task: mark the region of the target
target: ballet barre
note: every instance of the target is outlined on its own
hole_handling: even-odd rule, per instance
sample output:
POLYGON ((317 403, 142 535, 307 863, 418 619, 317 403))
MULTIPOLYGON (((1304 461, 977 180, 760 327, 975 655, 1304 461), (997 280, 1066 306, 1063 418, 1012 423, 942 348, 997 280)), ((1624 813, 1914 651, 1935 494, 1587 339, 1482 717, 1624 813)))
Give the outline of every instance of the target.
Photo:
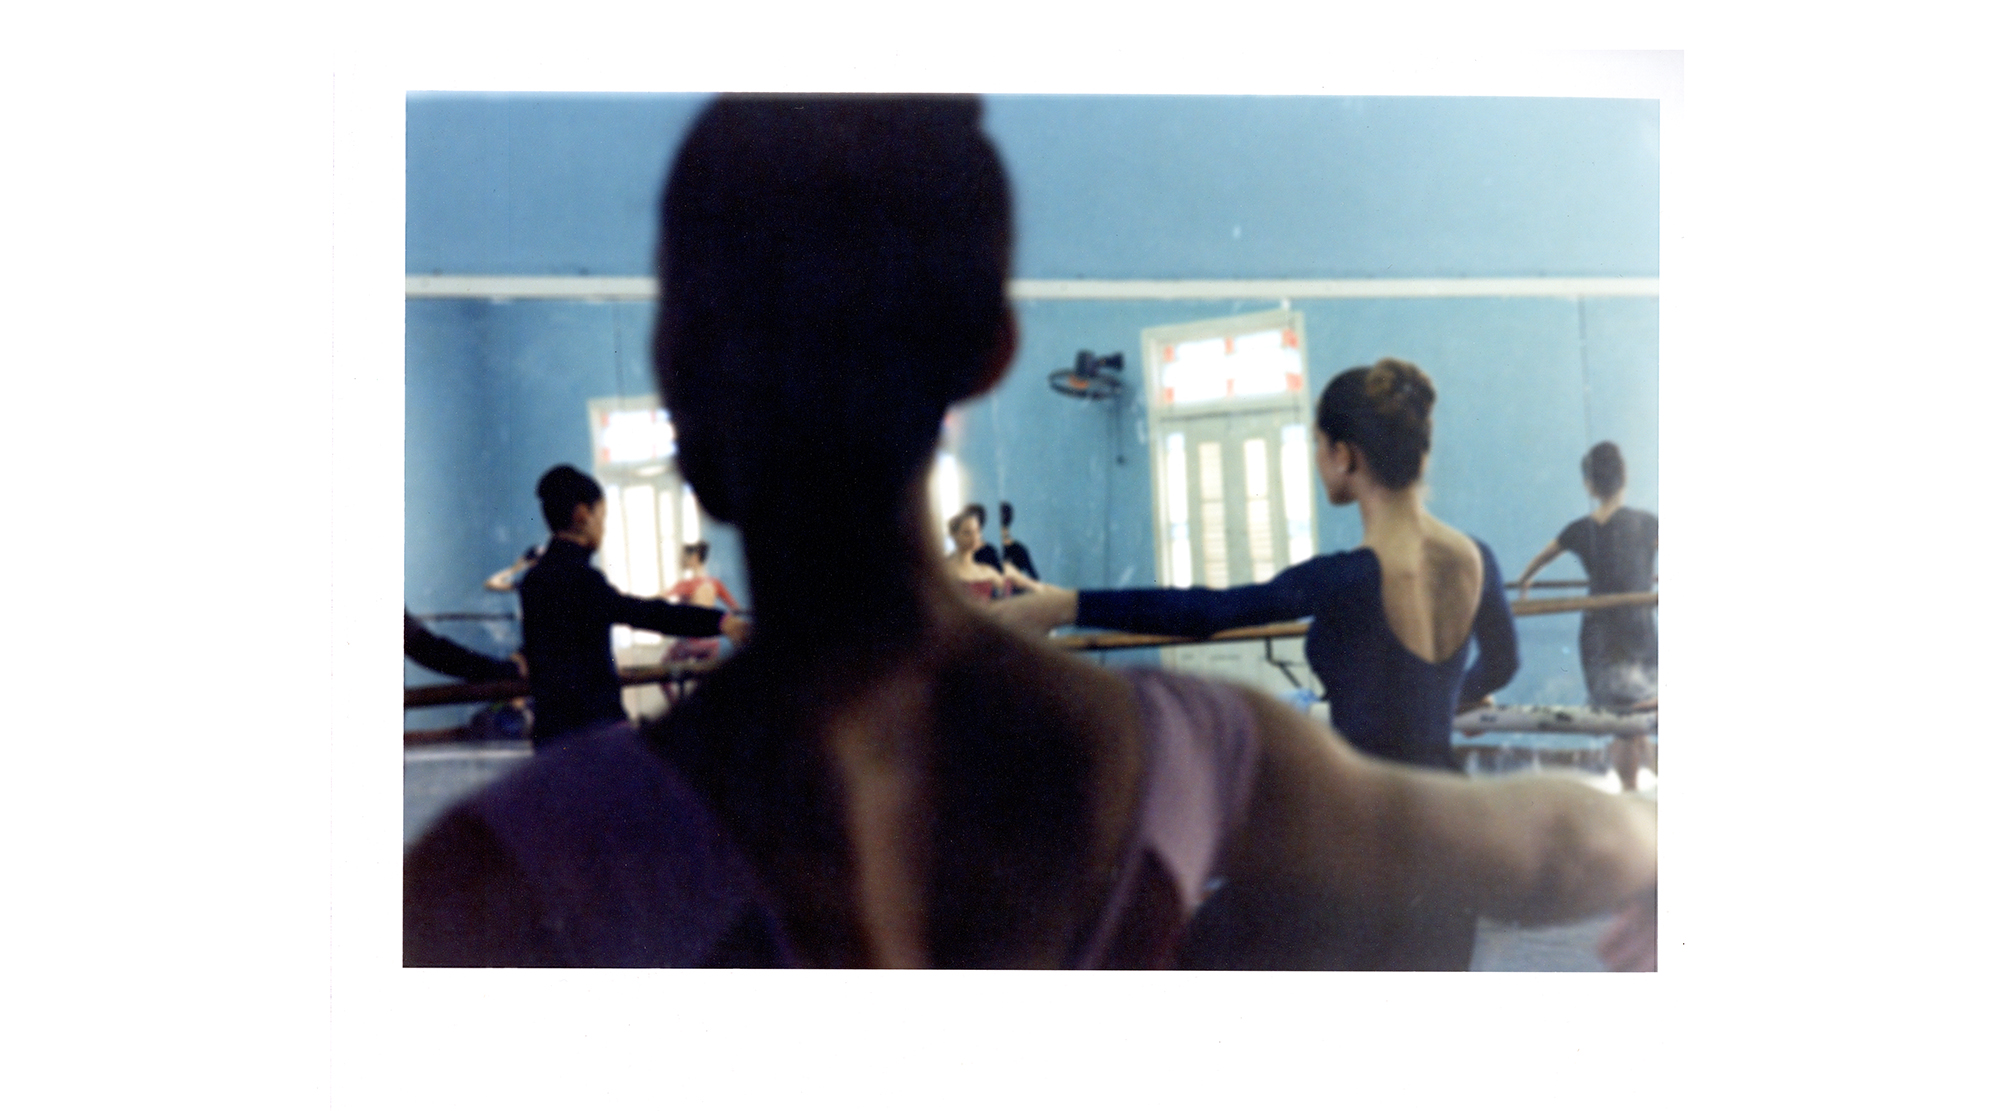
MULTIPOLYGON (((530 696, 529 680, 522 678, 478 683, 440 684, 405 688, 405 709, 472 703, 486 703, 530 696)), ((683 680, 709 672, 720 664, 716 659, 636 666, 618 669, 621 687, 683 680)))
MULTIPOLYGON (((1188 644, 1287 639, 1306 635, 1309 622, 1287 622, 1224 630, 1204 639, 1128 633, 1092 633, 1049 638, 1053 646, 1074 651, 1102 651, 1188 644)), ((531 693, 527 678, 474 683, 457 683, 404 688, 404 709, 503 701, 525 697, 531 693)), ((1510 604, 1515 617, 1658 605, 1657 592, 1529 600, 1510 604)), ((721 661, 706 660, 635 666, 618 670, 621 687, 679 681, 711 672, 721 661)), ((1504 731, 1561 731, 1508 728, 1504 731)), ((1485 726, 1498 732, 1504 727, 1485 726)))
MULTIPOLYGON (((1485 733, 1537 733, 1609 736, 1629 736, 1658 733, 1658 709, 1618 711, 1576 706, 1495 705, 1460 712, 1454 719, 1454 729, 1469 736, 1485 733)), ((1477 747, 1476 743, 1459 742, 1460 746, 1477 747)))

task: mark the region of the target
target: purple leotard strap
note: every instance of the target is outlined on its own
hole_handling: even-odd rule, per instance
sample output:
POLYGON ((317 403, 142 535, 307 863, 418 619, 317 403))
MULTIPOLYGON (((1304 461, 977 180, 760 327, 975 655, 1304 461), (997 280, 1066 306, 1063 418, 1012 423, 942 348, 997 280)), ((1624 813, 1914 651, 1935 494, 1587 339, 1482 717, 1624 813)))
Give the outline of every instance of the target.
POLYGON ((1171 881, 1182 924, 1194 913, 1215 880, 1224 844, 1244 820, 1257 767, 1258 741, 1254 720, 1242 696, 1226 686, 1188 676, 1156 671, 1129 672, 1140 707, 1148 760, 1140 814, 1104 913, 1074 962, 1077 967, 1103 967, 1127 915, 1134 912, 1149 856, 1171 881))
POLYGON ((633 727, 622 722, 582 730, 538 755, 529 767, 485 792, 470 805, 512 857, 536 893, 536 901, 559 919, 546 924, 565 950, 559 963, 574 967, 686 967, 702 963, 733 924, 748 914, 759 921, 776 944, 779 964, 796 963, 750 865, 711 816, 703 799, 670 767, 646 749, 633 727))

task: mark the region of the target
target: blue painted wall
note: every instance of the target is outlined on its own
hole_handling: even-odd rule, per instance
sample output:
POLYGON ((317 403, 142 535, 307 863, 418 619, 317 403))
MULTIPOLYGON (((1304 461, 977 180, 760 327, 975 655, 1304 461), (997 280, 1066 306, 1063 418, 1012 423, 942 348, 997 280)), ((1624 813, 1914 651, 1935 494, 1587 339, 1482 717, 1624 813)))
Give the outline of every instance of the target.
MULTIPOLYGON (((989 97, 986 124, 1010 170, 1017 201, 1017 276, 1035 278, 1267 278, 1639 276, 1658 272, 1658 108, 1653 101, 1466 98, 1134 97, 989 97)), ((642 274, 650 272, 658 197, 668 160, 703 99, 684 96, 472 96, 411 96, 407 114, 407 269, 409 273, 642 274)))
MULTIPOLYGON (((1658 107, 1645 101, 1340 98, 1142 98, 1006 97, 989 100, 988 121, 1015 183, 1019 241, 1017 276, 1033 278, 1293 278, 1655 276, 1658 266, 1658 107)), ((1342 369, 1392 353, 1423 365, 1440 387, 1430 505, 1438 515, 1492 544, 1510 577, 1568 521, 1588 509, 1577 462, 1594 439, 1618 439, 1629 458, 1631 503, 1657 505, 1658 304, 1651 298, 1295 300, 1304 315, 1313 391, 1342 369)), ((555 462, 587 463, 586 399, 651 392, 645 356, 651 306, 546 302, 474 303, 411 300, 407 314, 406 599, 416 612, 509 607, 478 583, 546 533, 531 495, 534 478, 555 462)), ((408 269, 411 273, 646 274, 654 233, 654 204, 669 154, 701 101, 696 97, 425 97, 408 102, 408 269)), ((1136 377, 1141 328, 1273 308, 1272 302, 1082 302, 1025 302, 1021 354, 1008 381, 956 414, 956 439, 974 500, 1008 500, 1046 578, 1078 586, 1153 583, 1150 479, 1142 401, 1084 403, 1049 391, 1043 376, 1082 349, 1125 352, 1136 377)), ((1576 617, 1523 619, 1524 666, 1505 701, 1577 702, 1584 696, 1575 660, 1576 617)), ((1321 550, 1350 547, 1361 535, 1356 514, 1320 506, 1321 550)), ((508 649, 511 625, 444 627, 477 648, 508 649)), ((741 557, 725 530, 714 532, 716 573, 741 587, 741 557)), ((1546 574, 1575 578, 1573 560, 1546 574)))

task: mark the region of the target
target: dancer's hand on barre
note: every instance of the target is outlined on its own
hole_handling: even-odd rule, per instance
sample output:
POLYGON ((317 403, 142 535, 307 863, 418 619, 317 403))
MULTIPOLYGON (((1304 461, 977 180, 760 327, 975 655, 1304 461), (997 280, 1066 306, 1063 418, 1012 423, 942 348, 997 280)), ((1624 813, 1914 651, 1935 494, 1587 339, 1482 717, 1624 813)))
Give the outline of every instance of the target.
POLYGON ((1610 925, 1599 941, 1596 952, 1610 971, 1642 972, 1657 972, 1657 890, 1653 889, 1632 900, 1610 925))
POLYGON ((746 643, 751 634, 751 623, 748 619, 732 614, 725 614, 721 619, 720 632, 727 638, 739 647, 746 643))
POLYGON ((1078 594, 1073 590, 1039 583, 1033 592, 998 601, 984 611, 1010 630, 1031 637, 1044 637, 1055 628, 1074 623, 1077 614, 1078 594))
POLYGON ((1535 556, 1523 571, 1519 580, 1519 600, 1525 602, 1529 600, 1532 581, 1542 568, 1551 563, 1561 555, 1563 551, 1559 540, 1551 543, 1535 556))

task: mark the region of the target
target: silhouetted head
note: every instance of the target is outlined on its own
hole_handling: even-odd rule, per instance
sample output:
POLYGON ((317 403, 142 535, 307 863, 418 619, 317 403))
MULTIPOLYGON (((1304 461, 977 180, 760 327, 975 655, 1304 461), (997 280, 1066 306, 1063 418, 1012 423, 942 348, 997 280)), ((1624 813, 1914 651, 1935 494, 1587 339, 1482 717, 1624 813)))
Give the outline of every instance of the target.
POLYGON ((1610 498, 1623 490, 1626 482, 1626 471, 1621 451, 1615 443, 1606 441, 1594 445, 1584 457, 1582 463, 1583 476, 1589 490, 1596 498, 1603 499, 1610 498))
POLYGON ((590 476, 566 464, 560 464, 547 471, 538 481, 535 490, 546 523, 553 534, 570 530, 575 522, 575 509, 580 506, 588 509, 605 500, 602 487, 590 476))
POLYGON ((1431 411, 1437 395, 1428 377, 1415 364, 1387 356, 1371 366, 1350 368, 1335 377, 1320 395, 1315 423, 1329 444, 1347 443, 1358 449, 1378 482, 1392 490, 1404 489, 1420 477, 1431 442, 1431 411))
POLYGON ((675 159, 663 197, 659 265, 662 301, 655 338, 655 363, 663 395, 676 420, 680 467, 707 512, 756 536, 871 520, 893 512, 929 463, 946 407, 988 387, 1012 352, 1013 326, 1005 292, 1012 238, 1009 190, 997 154, 980 127, 981 105, 972 97, 722 97, 700 114, 675 159))
POLYGON ((999 505, 1000 522, 1002 529, 1010 529, 1014 516, 1013 508, 1009 502, 1002 501, 999 505))
POLYGON ((706 541, 699 541, 692 543, 684 544, 681 550, 683 565, 688 566, 693 566, 705 564, 710 550, 709 545, 706 541))

